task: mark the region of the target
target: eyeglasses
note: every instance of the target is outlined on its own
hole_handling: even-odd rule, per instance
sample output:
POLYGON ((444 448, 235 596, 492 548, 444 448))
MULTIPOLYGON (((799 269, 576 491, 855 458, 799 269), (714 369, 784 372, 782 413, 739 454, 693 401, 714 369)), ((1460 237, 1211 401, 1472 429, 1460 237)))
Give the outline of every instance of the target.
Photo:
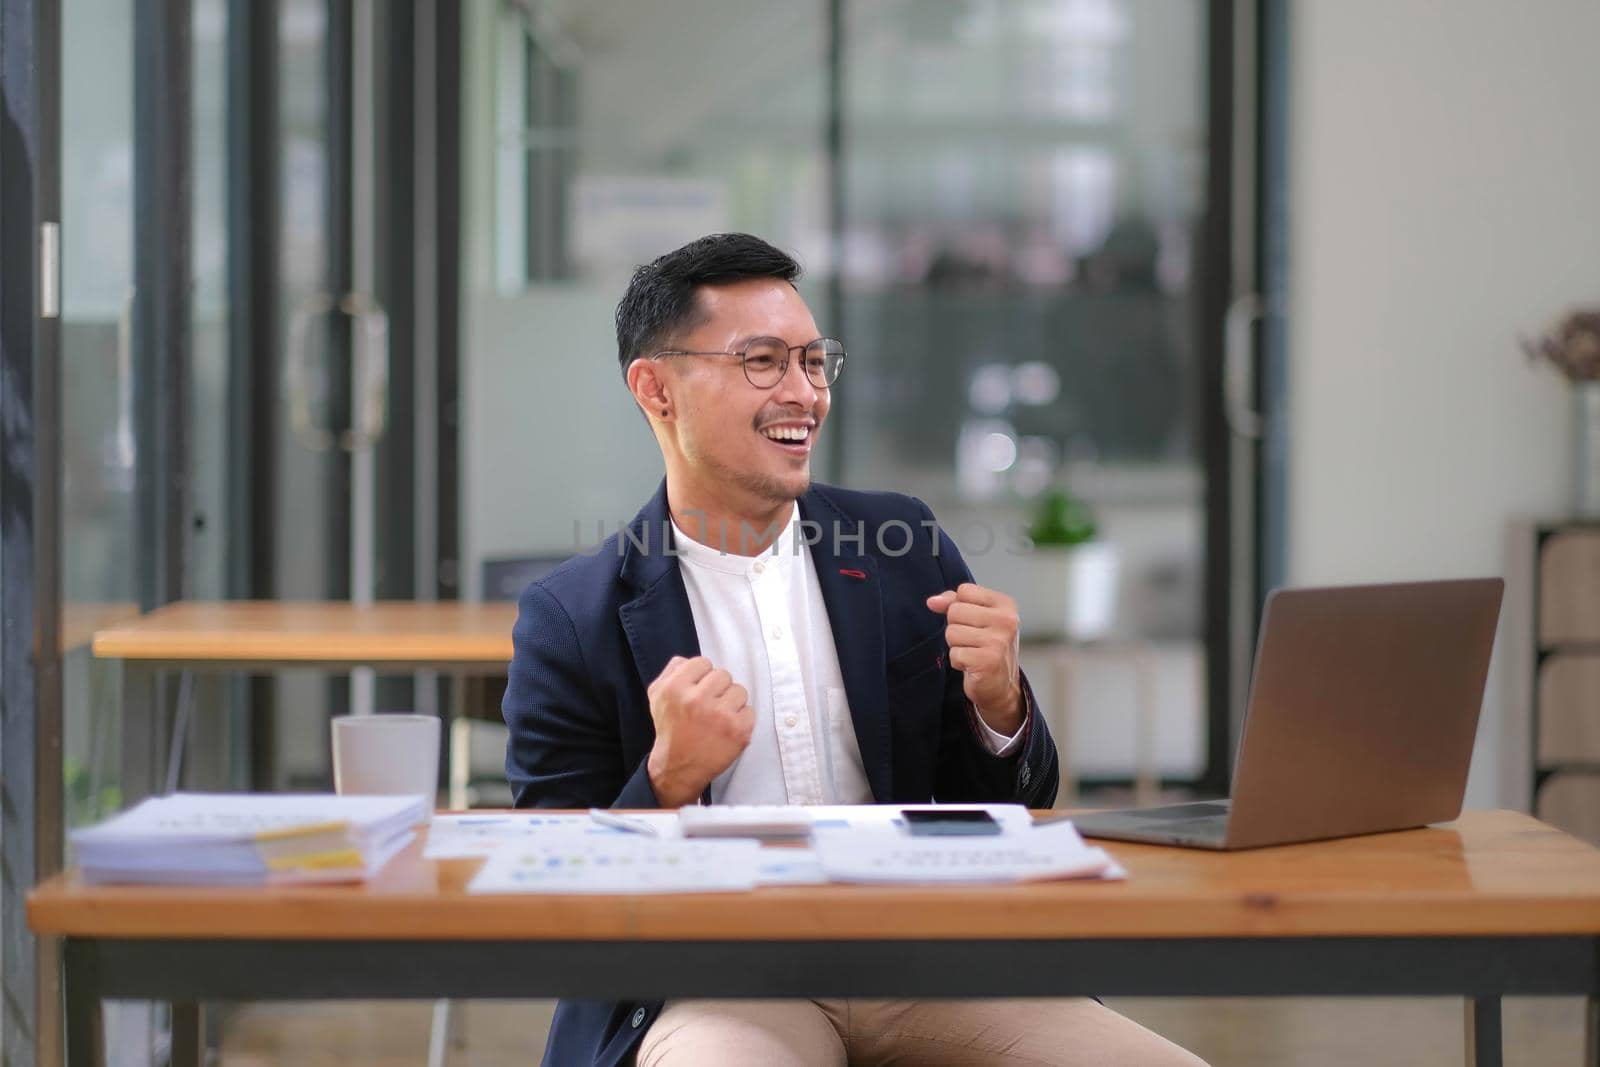
POLYGON ((758 337, 749 341, 741 352, 705 352, 665 350, 652 354, 651 359, 673 356, 720 356, 740 359, 747 379, 756 388, 769 389, 776 387, 786 374, 792 353, 798 351, 803 353, 802 366, 807 377, 814 386, 821 389, 830 387, 839 377, 846 355, 842 342, 831 338, 819 338, 801 346, 787 346, 782 339, 771 337, 758 337))

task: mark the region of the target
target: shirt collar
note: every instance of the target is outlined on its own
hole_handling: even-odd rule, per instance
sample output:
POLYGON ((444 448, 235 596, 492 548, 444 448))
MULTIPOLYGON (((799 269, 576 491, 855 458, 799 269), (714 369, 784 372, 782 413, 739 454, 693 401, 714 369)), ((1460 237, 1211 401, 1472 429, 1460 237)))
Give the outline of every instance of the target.
MULTIPOLYGON (((676 552, 682 561, 698 568, 733 574, 759 573, 767 567, 782 566, 788 557, 803 549, 798 543, 799 508, 797 504, 792 510, 790 519, 771 546, 755 556, 745 556, 723 550, 717 546, 703 544, 689 537, 672 518, 672 525, 676 552)), ((729 540, 737 539, 735 533, 729 540)))

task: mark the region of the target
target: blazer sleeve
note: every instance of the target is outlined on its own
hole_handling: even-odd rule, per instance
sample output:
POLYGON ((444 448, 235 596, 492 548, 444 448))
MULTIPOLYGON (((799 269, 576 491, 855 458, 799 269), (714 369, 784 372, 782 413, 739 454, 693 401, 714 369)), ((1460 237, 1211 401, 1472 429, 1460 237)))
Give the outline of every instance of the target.
MULTIPOLYGON (((1023 743, 1013 754, 1000 758, 989 752, 977 735, 963 687, 963 673, 947 665, 938 767, 935 779, 935 799, 942 802, 1016 802, 1031 808, 1048 808, 1054 803, 1059 784, 1058 753, 1025 673, 1019 677, 1027 707, 1023 743)), ((937 539, 937 561, 947 590, 975 579, 956 546, 940 526, 936 528, 931 510, 919 500, 927 528, 935 529, 937 539)))
POLYGON ((571 808, 606 807, 659 808, 643 762, 630 774, 624 770, 616 713, 607 709, 594 690, 577 632, 569 614, 549 591, 536 582, 523 593, 513 634, 513 653, 502 710, 508 729, 506 772, 516 807, 571 808))

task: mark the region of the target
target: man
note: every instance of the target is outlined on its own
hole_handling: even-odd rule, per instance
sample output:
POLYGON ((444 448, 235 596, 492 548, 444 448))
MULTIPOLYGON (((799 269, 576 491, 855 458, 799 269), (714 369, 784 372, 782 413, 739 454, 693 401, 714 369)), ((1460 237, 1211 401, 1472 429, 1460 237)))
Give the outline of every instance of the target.
MULTIPOLYGON (((1013 801, 1041 808, 1053 802, 1058 781, 1055 747, 1018 665, 1016 607, 1008 596, 979 586, 925 505, 912 498, 811 485, 809 459, 827 416, 845 349, 822 334, 793 285, 798 263, 748 234, 704 237, 637 270, 615 317, 621 371, 664 456, 666 479, 626 532, 531 585, 522 596, 504 712, 510 731, 506 768, 517 806, 656 808, 698 803, 783 804, 1013 801)), ((1195 1058, 1091 1000, 938 1002, 796 1001, 626 1003, 562 1002, 544 1056, 548 1064, 799 1064, 869 1062, 894 1055, 918 1063, 1194 1064, 1195 1058)))

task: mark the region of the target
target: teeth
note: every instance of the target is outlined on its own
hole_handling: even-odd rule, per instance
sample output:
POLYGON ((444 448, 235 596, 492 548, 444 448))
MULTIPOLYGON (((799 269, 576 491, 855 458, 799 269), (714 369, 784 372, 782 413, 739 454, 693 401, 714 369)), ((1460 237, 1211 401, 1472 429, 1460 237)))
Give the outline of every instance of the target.
POLYGON ((810 430, 805 427, 770 427, 763 430, 763 434, 771 439, 782 441, 799 442, 806 440, 810 430))

